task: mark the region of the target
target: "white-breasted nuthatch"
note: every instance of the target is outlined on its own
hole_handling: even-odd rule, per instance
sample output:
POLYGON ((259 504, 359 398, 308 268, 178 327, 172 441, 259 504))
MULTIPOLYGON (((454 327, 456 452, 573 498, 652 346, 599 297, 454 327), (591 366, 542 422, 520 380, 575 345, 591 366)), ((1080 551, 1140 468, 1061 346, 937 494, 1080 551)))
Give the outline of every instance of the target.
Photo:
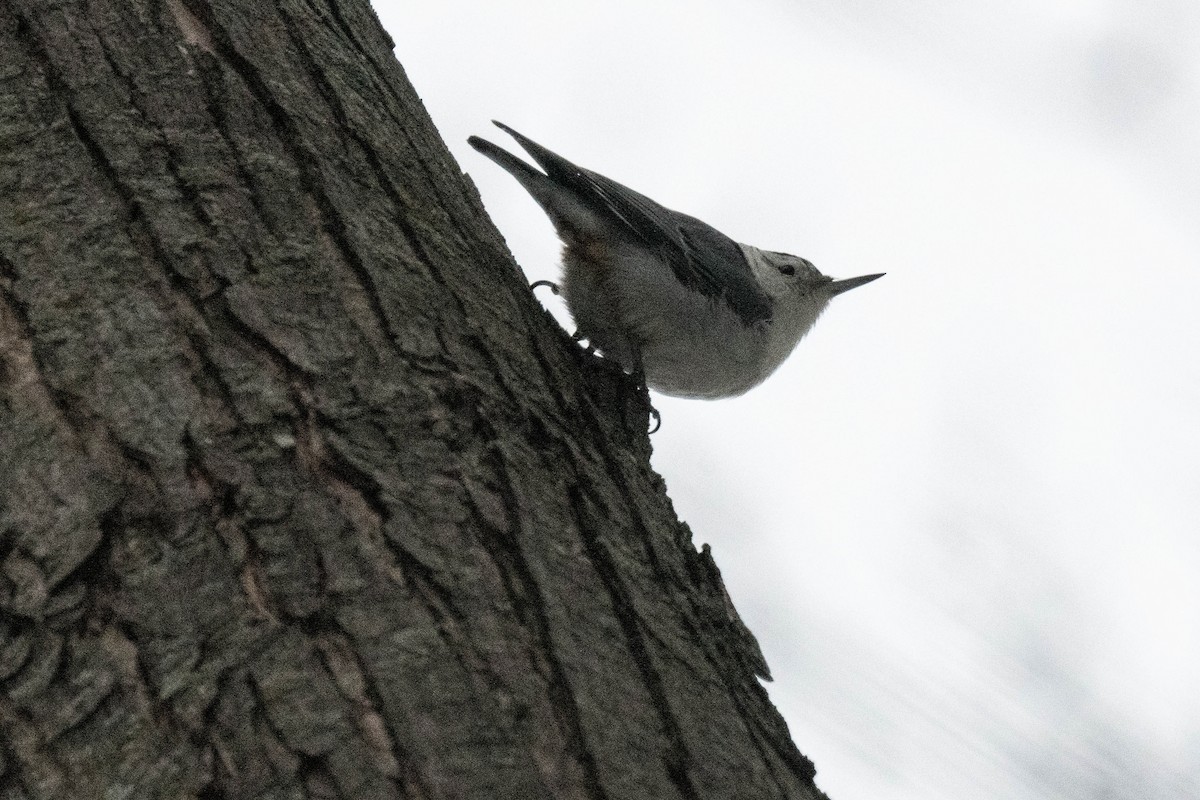
POLYGON ((738 243, 700 220, 671 210, 612 180, 571 163, 501 123, 493 123, 512 136, 545 173, 489 141, 473 136, 467 142, 513 175, 547 213, 564 244, 562 294, 578 329, 578 335, 663 395, 713 399, 740 395, 765 380, 787 357, 834 296, 883 276, 876 274, 836 281, 822 274, 806 259, 738 243))

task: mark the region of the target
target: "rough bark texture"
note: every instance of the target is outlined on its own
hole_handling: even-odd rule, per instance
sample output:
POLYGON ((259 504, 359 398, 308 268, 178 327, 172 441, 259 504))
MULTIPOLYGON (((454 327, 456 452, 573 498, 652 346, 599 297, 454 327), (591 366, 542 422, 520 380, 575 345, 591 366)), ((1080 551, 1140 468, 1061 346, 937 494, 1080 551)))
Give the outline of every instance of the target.
POLYGON ((729 605, 708 552, 697 552, 648 464, 645 411, 623 377, 581 353, 539 307, 413 93, 364 0, 0 2, 0 798, 818 798, 811 771, 754 676, 762 658, 729 605))

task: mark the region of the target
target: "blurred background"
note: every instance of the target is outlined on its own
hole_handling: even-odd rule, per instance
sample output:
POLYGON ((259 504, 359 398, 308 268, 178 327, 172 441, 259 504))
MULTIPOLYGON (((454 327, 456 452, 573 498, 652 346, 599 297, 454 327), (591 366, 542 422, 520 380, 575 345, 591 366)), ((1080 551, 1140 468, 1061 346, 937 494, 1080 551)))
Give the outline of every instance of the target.
MULTIPOLYGON (((709 542, 740 613, 758 637, 776 679, 767 687, 833 800, 1056 799, 1183 800, 1200 797, 1200 99, 1200 5, 1193 0, 918 0, 902 4, 852 0, 612 0, 605 2, 443 0, 427 3, 375 0, 402 64, 531 280, 556 277, 559 247, 548 220, 513 179, 465 145, 472 132, 512 145, 488 120, 498 118, 565 156, 754 245, 801 254, 836 278, 885 271, 888 277, 840 297, 776 375, 741 399, 711 402, 655 398, 664 426, 653 438, 655 465, 698 543, 709 542)), ((566 321, 558 299, 539 294, 566 321)))

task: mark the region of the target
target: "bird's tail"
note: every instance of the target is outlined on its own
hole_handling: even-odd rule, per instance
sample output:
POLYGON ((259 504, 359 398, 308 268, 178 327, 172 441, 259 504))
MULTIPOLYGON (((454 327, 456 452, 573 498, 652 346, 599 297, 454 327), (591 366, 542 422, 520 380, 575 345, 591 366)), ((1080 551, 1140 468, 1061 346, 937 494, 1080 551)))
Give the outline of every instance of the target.
POLYGON ((545 174, 532 165, 495 144, 478 136, 470 136, 467 141, 476 150, 496 163, 512 175, 546 212, 561 236, 565 227, 580 232, 600 232, 604 226, 593 210, 577 196, 573 181, 579 181, 580 169, 497 121, 496 125, 512 135, 537 163, 547 170, 545 174))
POLYGON ((515 177, 529 191, 533 192, 533 187, 546 180, 546 176, 531 165, 520 158, 497 145, 478 136, 470 136, 467 141, 469 145, 482 154, 488 157, 515 177))

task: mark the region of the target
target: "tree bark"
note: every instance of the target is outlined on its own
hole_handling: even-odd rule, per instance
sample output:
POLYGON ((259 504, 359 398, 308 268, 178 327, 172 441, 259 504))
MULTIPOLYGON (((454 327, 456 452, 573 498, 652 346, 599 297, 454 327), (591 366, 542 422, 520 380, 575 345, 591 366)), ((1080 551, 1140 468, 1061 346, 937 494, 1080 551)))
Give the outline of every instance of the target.
POLYGON ((605 798, 807 798, 823 796, 754 674, 766 672, 756 645, 733 611, 708 551, 697 552, 650 466, 645 410, 623 374, 581 352, 540 308, 395 61, 391 43, 364 0, 0 2, 0 798, 605 798))

